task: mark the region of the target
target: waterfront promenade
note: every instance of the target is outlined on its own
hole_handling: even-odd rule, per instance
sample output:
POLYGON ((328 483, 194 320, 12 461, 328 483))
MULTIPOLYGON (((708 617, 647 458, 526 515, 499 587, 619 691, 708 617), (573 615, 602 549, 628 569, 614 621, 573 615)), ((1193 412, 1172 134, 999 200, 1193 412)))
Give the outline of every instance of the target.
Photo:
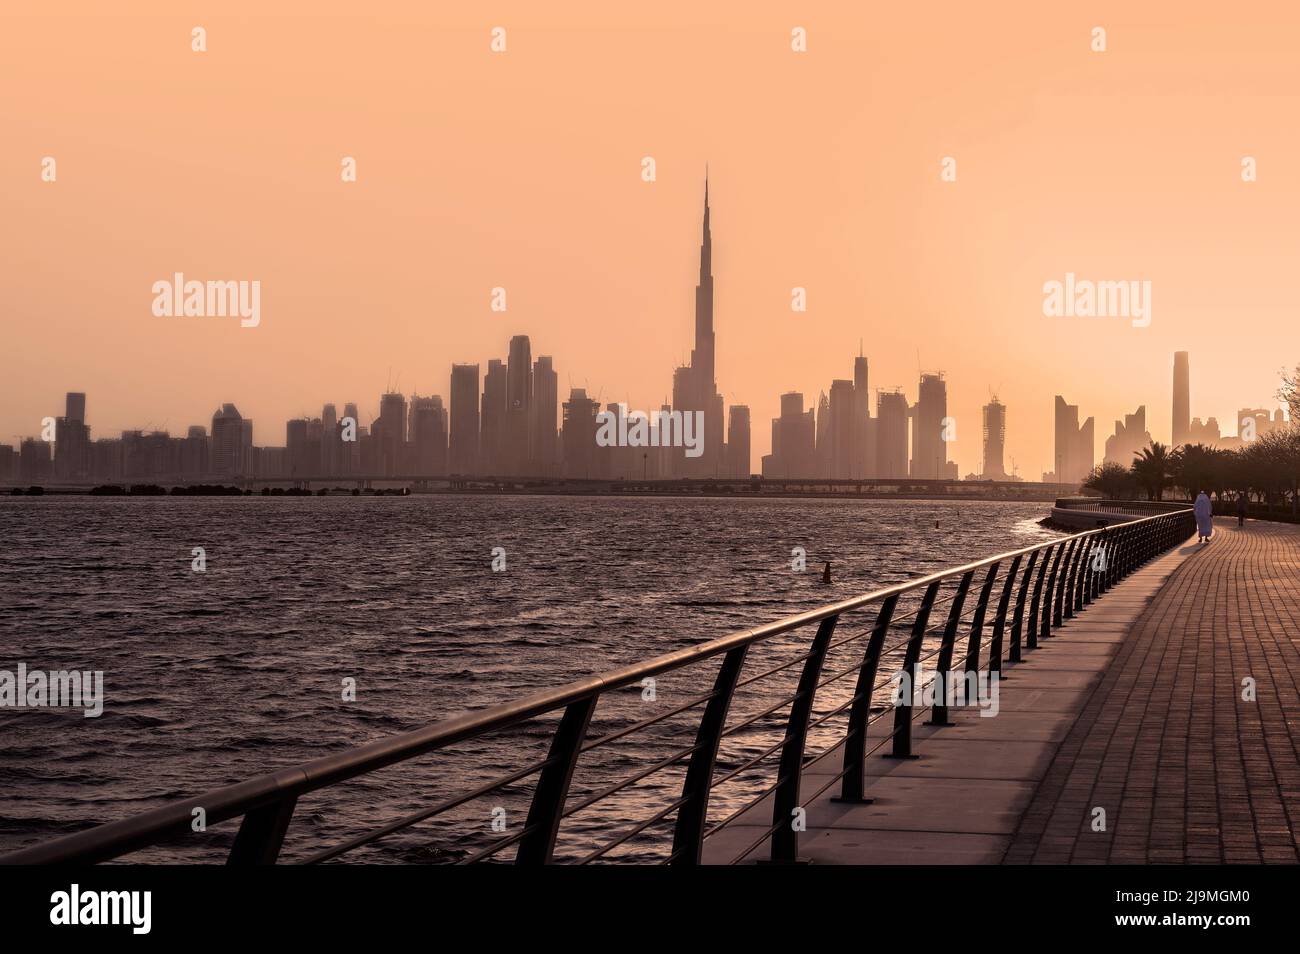
MULTIPOLYGON (((871 804, 847 804, 820 797, 807 806, 808 829, 800 838, 800 857, 817 863, 1071 863, 1296 862, 1300 838, 1300 527, 1251 521, 1242 530, 1220 517, 1213 542, 1204 546, 1188 541, 1142 567, 1065 625, 1021 663, 1006 665, 999 715, 984 719, 973 709, 950 710, 951 727, 917 727, 916 760, 870 759, 865 793, 871 804), (1242 699, 1244 678, 1255 682, 1255 701, 1242 699)), ((709 842, 705 860, 724 861, 769 821, 769 801, 709 842)), ((817 777, 840 770, 836 753, 804 767, 804 785, 815 789, 817 777)))

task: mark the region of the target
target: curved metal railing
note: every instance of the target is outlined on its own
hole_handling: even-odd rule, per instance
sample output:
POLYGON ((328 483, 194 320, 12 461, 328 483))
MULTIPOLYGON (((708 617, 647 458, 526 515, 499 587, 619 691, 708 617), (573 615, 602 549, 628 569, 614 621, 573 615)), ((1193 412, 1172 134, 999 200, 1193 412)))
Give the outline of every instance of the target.
POLYGON ((517 737, 543 717, 557 717, 546 755, 369 830, 292 860, 323 863, 535 778, 525 823, 517 831, 474 829, 458 861, 510 860, 518 864, 552 863, 559 838, 577 815, 615 799, 645 780, 671 770, 681 776, 680 793, 613 831, 602 824, 599 844, 589 837, 563 859, 585 864, 608 858, 632 843, 661 863, 699 864, 708 841, 770 797, 773 821, 727 862, 745 861, 767 843, 771 861, 795 861, 799 834, 789 822, 795 811, 838 783, 842 800, 863 801, 866 758, 888 746, 893 758, 911 755, 913 724, 928 712, 931 726, 948 726, 950 673, 1001 675, 1003 662, 1018 662, 1070 618, 1142 564, 1186 539, 1195 528, 1190 508, 1078 533, 928 575, 478 711, 471 712, 1 856, 0 863, 97 863, 156 846, 194 846, 193 820, 201 810, 208 826, 241 818, 226 860, 232 864, 276 863, 300 799, 394 765, 512 730, 517 737), (590 729, 599 703, 632 686, 638 690, 671 673, 687 674, 703 684, 663 710, 595 736, 590 729), (613 746, 674 724, 684 731, 668 737, 670 752, 611 782, 573 790, 575 769, 613 746), (897 665, 910 687, 924 681, 923 663, 934 662, 932 705, 919 705, 911 692, 879 705, 895 676, 881 677, 882 664, 897 665), (804 790, 806 768, 842 752, 839 771, 815 776, 819 789, 804 790), (724 786, 741 787, 741 797, 729 797, 725 816, 710 823, 710 801, 724 786), (868 628, 837 635, 843 621, 874 610, 868 628), (750 709, 730 718, 741 693, 757 694, 750 709), (781 638, 816 625, 811 643, 781 638), (869 731, 893 712, 892 729, 876 738, 869 731), (813 756, 806 751, 813 736, 826 744, 813 756), (785 677, 796 684, 774 692, 770 684, 785 677), (771 771, 771 783, 759 788, 754 776, 771 771))

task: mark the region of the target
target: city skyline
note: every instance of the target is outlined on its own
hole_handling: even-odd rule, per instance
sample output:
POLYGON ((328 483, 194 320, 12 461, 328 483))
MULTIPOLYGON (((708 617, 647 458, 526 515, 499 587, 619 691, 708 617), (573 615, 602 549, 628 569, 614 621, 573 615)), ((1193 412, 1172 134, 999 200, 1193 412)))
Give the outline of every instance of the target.
POLYGON ((1294 337, 1289 223, 1300 210, 1288 171, 1300 167, 1300 138, 1276 124, 1277 74, 1290 68, 1290 31, 1263 18, 1231 27, 1198 15, 1154 22, 1116 6, 1099 12, 1112 41, 1104 54, 1089 49, 1089 26, 1063 11, 1026 7, 996 26, 977 10, 951 10, 937 23, 920 10, 798 11, 808 52, 790 50, 791 11, 665 6, 628 12, 585 3, 547 12, 507 2, 492 11, 510 32, 507 53, 488 50, 489 23, 473 10, 407 11, 385 21, 207 18, 208 52, 190 51, 187 22, 145 17, 108 45, 97 14, 68 24, 39 10, 9 24, 0 80, 35 93, 12 104, 0 169, 0 196, 9 212, 5 383, 0 389, 0 438, 33 433, 69 389, 91 393, 98 433, 166 424, 174 433, 231 399, 260 426, 381 391, 390 370, 405 390, 444 394, 451 363, 486 359, 521 331, 555 358, 562 396, 573 386, 634 407, 658 408, 668 394, 664 371, 689 361, 700 172, 710 163, 718 382, 725 403, 750 406, 755 470, 768 447, 782 392, 799 390, 815 402, 865 337, 873 385, 914 389, 919 367, 944 373, 959 434, 949 450, 962 475, 981 469, 981 408, 994 391, 1009 409, 1006 455, 1027 478, 1053 468, 1053 394, 1063 393, 1102 426, 1145 404, 1153 435, 1171 433, 1165 364, 1178 349, 1202 356, 1191 386, 1194 414, 1225 422, 1241 406, 1272 407, 1277 371, 1292 360, 1265 345, 1294 337), (261 280, 261 324, 154 317, 150 286, 178 272, 199 279, 261 280), (1152 324, 1043 315, 1043 283, 1067 275, 1152 281, 1152 324), (332 49, 388 50, 364 61, 341 95, 332 49), (266 76, 265 62, 295 49, 293 72, 266 76), (508 290, 508 312, 490 311, 491 288, 508 290), (58 160, 58 181, 41 181, 43 156, 58 160), (356 159, 356 182, 339 181, 342 157, 356 159), (791 311, 792 288, 807 289, 807 312, 791 311), (1241 180, 1242 157, 1258 160, 1257 181, 1241 180), (453 79, 462 96, 427 98, 453 79), (656 180, 642 179, 643 158, 656 160, 656 180), (956 160, 956 180, 942 178, 944 156, 956 160), (843 93, 891 88, 890 98, 843 93), (440 36, 438 58, 420 52, 440 36))

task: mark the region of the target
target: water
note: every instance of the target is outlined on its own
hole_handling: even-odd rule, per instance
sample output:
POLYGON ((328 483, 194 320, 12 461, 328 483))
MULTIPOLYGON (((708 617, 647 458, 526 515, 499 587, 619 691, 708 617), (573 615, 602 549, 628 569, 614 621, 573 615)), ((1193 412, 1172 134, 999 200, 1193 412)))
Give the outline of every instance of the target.
MULTIPOLYGON (((9 850, 516 696, 642 659, 911 577, 1052 537, 1037 524, 1045 505, 984 502, 417 496, 401 498, 0 498, 0 668, 103 670, 106 700, 102 717, 85 719, 79 710, 0 709, 0 851, 9 850), (795 546, 807 549, 808 572, 790 569, 795 546), (192 572, 193 547, 206 549, 207 572, 192 572), (833 585, 819 584, 823 560, 833 560, 833 585), (490 569, 497 546, 505 549, 505 572, 490 569), (343 680, 355 679, 356 701, 342 700, 343 680)), ((544 755, 552 719, 503 737, 426 756, 301 800, 282 855, 291 861, 544 755)), ((504 809, 507 825, 522 824, 531 788, 525 783, 347 855, 356 862, 452 861, 489 842, 492 809, 504 809)), ((674 767, 565 822, 560 855, 578 856, 678 797, 682 773, 674 767)), ((629 773, 692 742, 698 709, 583 758, 575 794, 629 773)), ((652 702, 636 686, 603 699, 591 726, 594 737, 667 708, 711 681, 714 666, 660 679, 652 702)), ((229 822, 179 844, 132 857, 221 860, 235 830, 229 822)), ((719 774, 779 740, 782 723, 775 715, 726 740, 719 774)), ((741 774, 715 796, 709 817, 716 822, 773 781, 772 764, 741 774)), ((730 724, 770 704, 787 683, 763 682, 738 695, 730 724)), ((751 653, 746 676, 762 662, 792 658, 813 634, 809 628, 751 653)), ((613 858, 660 858, 670 827, 659 826, 626 843, 613 858)), ((853 691, 848 678, 818 699, 828 703, 853 691)))

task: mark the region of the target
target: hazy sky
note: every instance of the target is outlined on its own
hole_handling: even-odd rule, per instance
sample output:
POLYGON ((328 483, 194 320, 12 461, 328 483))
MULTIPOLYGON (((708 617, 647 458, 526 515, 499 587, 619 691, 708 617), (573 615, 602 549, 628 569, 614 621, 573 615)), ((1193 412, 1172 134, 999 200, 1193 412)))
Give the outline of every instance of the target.
POLYGON ((553 354, 562 393, 576 385, 637 408, 656 408, 671 391, 672 368, 690 356, 704 167, 710 166, 715 253, 718 386, 727 401, 752 407, 754 468, 767 450, 780 392, 797 388, 811 400, 836 377, 848 378, 862 338, 875 386, 903 386, 915 401, 918 367, 945 372, 958 440, 949 447, 963 475, 980 467, 980 407, 994 390, 1008 406, 1008 459, 1030 480, 1051 467, 1054 393, 1096 418, 1097 456, 1116 419, 1144 402, 1154 437, 1169 440, 1172 351, 1191 351, 1192 414, 1217 417, 1226 432, 1239 406, 1276 406, 1277 369, 1299 360, 1300 78, 1300 12, 1286 4, 1092 3, 602 3, 190 4, 168 0, 108 14, 100 1, 0 13, 0 260, 3 264, 0 442, 35 433, 69 390, 86 390, 93 438, 148 425, 182 433, 228 400, 254 419, 256 443, 283 445, 285 419, 356 400, 368 420, 390 380, 403 391, 447 394, 450 363, 504 358, 512 334, 528 333, 535 354, 553 354), (153 316, 151 285, 180 271, 188 278, 261 281, 261 323, 153 316), (1150 326, 1119 318, 1044 317, 1043 285, 1072 271, 1081 279, 1152 282, 1150 326), (508 311, 489 311, 492 286, 506 287, 508 311), (356 157, 358 182, 341 182, 342 157, 356 157), (807 288, 808 311, 791 311, 791 287, 807 288), (490 51, 492 27, 506 28, 506 52, 490 51), (792 28, 806 28, 807 52, 791 51, 792 28), (207 53, 191 51, 194 26, 206 28, 207 53), (1244 156, 1256 158, 1258 182, 1242 182, 1244 156), (1093 27, 1106 28, 1106 52, 1091 51, 1093 27), (657 182, 641 180, 644 156, 656 159, 657 182), (41 181, 45 156, 56 159, 57 181, 41 181), (941 179, 943 157, 956 159, 956 182, 941 179))

